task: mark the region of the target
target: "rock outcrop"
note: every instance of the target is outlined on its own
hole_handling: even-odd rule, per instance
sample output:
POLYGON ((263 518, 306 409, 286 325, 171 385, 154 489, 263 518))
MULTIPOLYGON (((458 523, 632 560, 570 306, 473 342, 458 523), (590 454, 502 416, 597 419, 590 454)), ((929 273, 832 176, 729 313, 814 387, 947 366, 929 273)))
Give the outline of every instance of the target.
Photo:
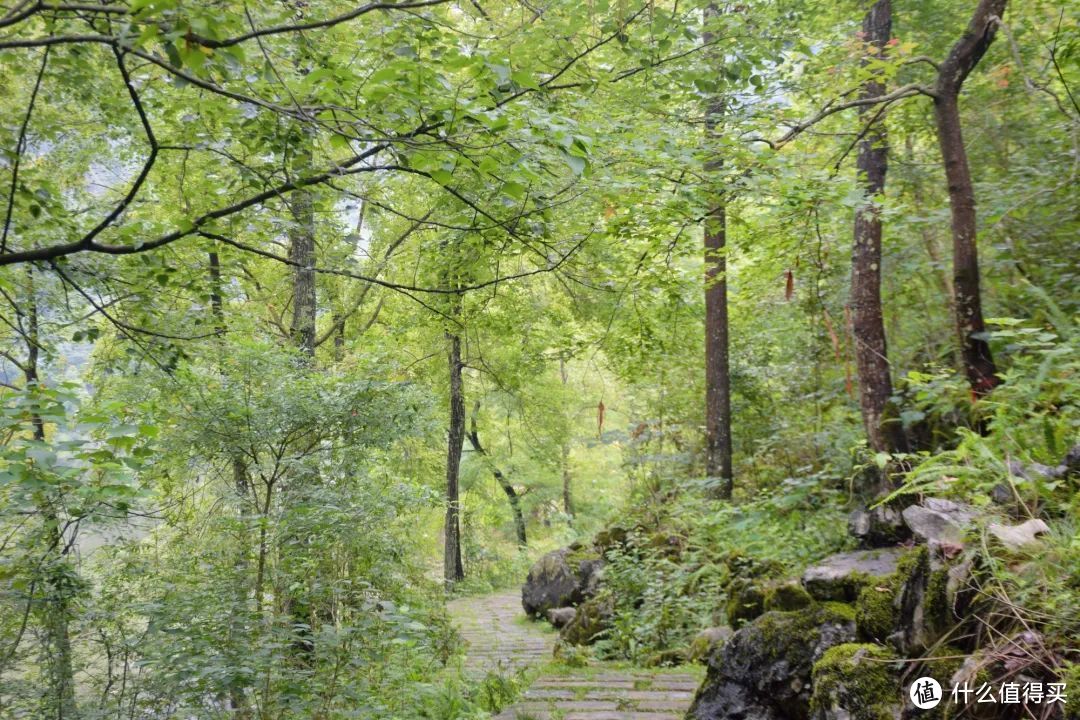
POLYGON ((898 560, 904 553, 905 549, 893 547, 835 554, 808 568, 802 576, 802 583, 811 596, 818 600, 833 600, 850 602, 856 599, 864 586, 892 575, 895 571, 898 560))
POLYGON ((572 607, 557 608, 549 609, 546 614, 548 620, 555 628, 560 629, 564 627, 574 620, 577 613, 577 609, 572 607))
POLYGON ((921 504, 909 506, 902 513, 904 520, 917 540, 935 547, 948 546, 962 546, 966 532, 978 516, 978 510, 971 506, 940 498, 926 498, 921 504))
POLYGON ((854 641, 855 623, 849 609, 833 603, 816 604, 793 612, 768 612, 738 631, 709 657, 707 677, 697 692, 687 720, 807 720, 810 716, 811 678, 813 666, 829 648, 854 641))
POLYGON ((888 662, 897 658, 888 650, 875 644, 842 644, 828 649, 813 667, 810 707, 812 720, 899 720, 903 706, 903 689, 896 668, 888 662))
POLYGON ((610 627, 614 614, 614 604, 610 597, 600 596, 588 599, 577 608, 574 618, 561 629, 560 636, 560 642, 572 645, 588 645, 594 643, 610 627))
POLYGON ((533 617, 545 617, 548 610, 578 605, 597 593, 604 561, 596 552, 582 544, 575 545, 548 553, 533 565, 522 588, 522 604, 526 613, 533 617))

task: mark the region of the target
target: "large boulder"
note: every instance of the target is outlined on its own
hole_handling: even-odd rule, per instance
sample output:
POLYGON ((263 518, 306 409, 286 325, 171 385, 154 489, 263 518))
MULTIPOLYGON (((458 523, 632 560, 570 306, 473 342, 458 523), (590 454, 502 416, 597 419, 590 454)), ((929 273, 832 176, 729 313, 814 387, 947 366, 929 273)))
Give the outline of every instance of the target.
POLYGON ((802 583, 811 596, 819 600, 854 601, 864 586, 889 576, 895 572, 898 560, 905 552, 905 548, 895 547, 833 554, 817 564, 806 569, 802 577, 802 583))
POLYGON ((533 565, 522 588, 522 604, 526 613, 534 617, 544 617, 549 609, 579 605, 597 592, 604 561, 598 554, 580 543, 545 554, 533 565))
POLYGON ((708 658, 708 672, 687 715, 687 720, 809 720, 812 667, 829 648, 854 641, 855 625, 850 608, 834 603, 824 603, 791 612, 768 612, 737 632, 708 658))

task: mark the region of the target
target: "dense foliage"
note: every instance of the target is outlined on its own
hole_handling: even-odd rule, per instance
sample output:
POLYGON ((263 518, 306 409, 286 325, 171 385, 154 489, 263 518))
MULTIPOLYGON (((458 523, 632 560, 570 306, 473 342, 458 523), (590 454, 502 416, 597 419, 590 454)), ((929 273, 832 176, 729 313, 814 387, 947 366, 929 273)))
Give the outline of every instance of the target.
POLYGON ((1018 476, 1013 464, 1055 466, 1080 439, 1080 262, 1076 192, 1080 134, 1080 38, 1075 0, 1012 2, 978 28, 989 40, 957 91, 977 220, 983 328, 964 327, 965 281, 950 258, 959 238, 952 171, 941 146, 942 68, 990 0, 894 0, 890 40, 876 45, 861 27, 871 2, 791 0, 745 2, 410 0, 387 3, 148 0, 72 4, 0 0, 0 299, 0 718, 470 718, 498 709, 517 689, 512 676, 470 684, 459 673, 460 643, 443 610, 444 595, 518 584, 536 554, 618 525, 632 538, 608 554, 606 581, 616 620, 592 652, 601 657, 663 665, 704 627, 726 621, 724 597, 737 573, 789 574, 849 543, 844 518, 856 505, 929 494, 963 500, 992 514, 995 487, 1010 487, 1021 515, 1053 522, 1041 553, 1019 559, 986 542, 969 547, 987 598, 988 649, 1023 625, 1046 638, 1034 661, 1076 676, 1080 605, 1077 477, 1018 476), (905 446, 882 446, 860 400, 863 327, 851 307, 853 222, 871 215, 880 220, 880 296, 891 386, 885 414, 905 446), (716 423, 705 346, 714 343, 716 267, 724 288, 733 473, 714 471, 716 423), (882 193, 867 189, 862 153, 887 147, 889 167, 882 193), (1000 385, 972 383, 971 351, 992 349, 1000 385), (724 245, 703 257, 703 250, 721 226, 724 245))

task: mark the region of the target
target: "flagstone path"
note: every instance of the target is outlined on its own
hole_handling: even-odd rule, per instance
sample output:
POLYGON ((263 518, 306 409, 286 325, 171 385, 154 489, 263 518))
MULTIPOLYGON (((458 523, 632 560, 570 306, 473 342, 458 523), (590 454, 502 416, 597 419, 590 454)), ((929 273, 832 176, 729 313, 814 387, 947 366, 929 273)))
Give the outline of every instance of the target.
MULTIPOLYGON (((494 720, 682 720, 701 681, 701 672, 627 669, 596 663, 586 668, 544 669, 515 703, 498 714, 494 720)), ((480 679, 493 670, 505 674, 530 668, 540 668, 551 658, 556 635, 525 619, 518 593, 511 591, 488 596, 456 599, 449 604, 449 611, 467 645, 465 671, 471 678, 480 679)))

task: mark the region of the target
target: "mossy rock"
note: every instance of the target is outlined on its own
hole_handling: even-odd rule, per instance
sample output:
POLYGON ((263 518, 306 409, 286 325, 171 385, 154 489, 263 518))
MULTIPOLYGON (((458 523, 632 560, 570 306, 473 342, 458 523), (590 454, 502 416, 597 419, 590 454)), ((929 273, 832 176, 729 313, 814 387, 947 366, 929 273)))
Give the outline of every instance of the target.
POLYGON ((604 562, 591 546, 576 543, 568 547, 545 554, 532 567, 522 588, 522 604, 526 613, 535 617, 544 617, 547 611, 554 608, 575 606, 597 593, 604 562))
POLYGON ((900 590, 898 602, 898 634, 893 641, 903 653, 929 648, 949 629, 953 619, 953 614, 948 595, 949 576, 947 567, 934 567, 930 560, 930 554, 927 546, 919 546, 903 558, 898 566, 896 581, 900 590))
POLYGON ((740 581, 729 586, 726 608, 726 616, 728 624, 732 627, 738 629, 764 613, 765 592, 757 585, 747 581, 740 581))
POLYGON ((881 645, 850 643, 832 647, 814 664, 812 674, 813 693, 810 701, 811 717, 815 720, 897 720, 903 707, 902 687, 891 662, 897 658, 891 651, 881 645))
POLYGON ((885 577, 878 578, 862 587, 855 602, 856 620, 859 637, 865 641, 889 642, 905 653, 910 650, 927 648, 948 629, 952 615, 948 599, 948 569, 932 567, 928 547, 918 546, 898 559, 895 572, 885 577))
POLYGON ((721 626, 706 628, 697 635, 686 650, 686 657, 689 662, 702 662, 712 655, 730 639, 733 633, 730 627, 721 626))
MULTIPOLYGON (((964 665, 967 655, 963 650, 951 645, 943 645, 934 648, 917 666, 909 668, 907 674, 908 680, 920 677, 931 677, 937 679, 947 694, 952 685, 952 678, 964 665)), ((943 702, 935 708, 920 711, 919 720, 950 720, 957 717, 968 717, 961 710, 963 706, 957 706, 950 702, 943 702)), ((985 682, 992 682, 993 678, 988 670, 984 668, 976 675, 978 686, 985 682)))
POLYGON ((763 606, 765 611, 794 611, 810 606, 815 602, 808 592, 801 585, 794 583, 786 583, 766 588, 764 595, 763 606))
POLYGON ((589 645, 598 640, 602 633, 609 629, 614 615, 614 606, 612 600, 607 597, 596 597, 588 600, 578 607, 575 617, 560 632, 560 640, 564 643, 570 645, 589 645))
POLYGON ((904 548, 883 548, 835 554, 806 569, 802 577, 802 583, 811 596, 820 601, 833 600, 847 602, 855 601, 864 587, 882 581, 895 573, 900 560, 906 552, 904 548))
POLYGON ((897 603, 899 590, 895 579, 891 577, 886 582, 869 584, 862 589, 855 603, 855 616, 859 637, 864 640, 880 642, 885 642, 895 630, 899 621, 899 610, 897 603))
POLYGON ((742 720, 746 718, 804 720, 809 717, 810 682, 813 665, 829 647, 854 641, 855 637, 854 624, 850 614, 828 604, 816 604, 793 612, 769 611, 738 631, 709 657, 707 677, 697 694, 687 717, 691 720, 742 720))

